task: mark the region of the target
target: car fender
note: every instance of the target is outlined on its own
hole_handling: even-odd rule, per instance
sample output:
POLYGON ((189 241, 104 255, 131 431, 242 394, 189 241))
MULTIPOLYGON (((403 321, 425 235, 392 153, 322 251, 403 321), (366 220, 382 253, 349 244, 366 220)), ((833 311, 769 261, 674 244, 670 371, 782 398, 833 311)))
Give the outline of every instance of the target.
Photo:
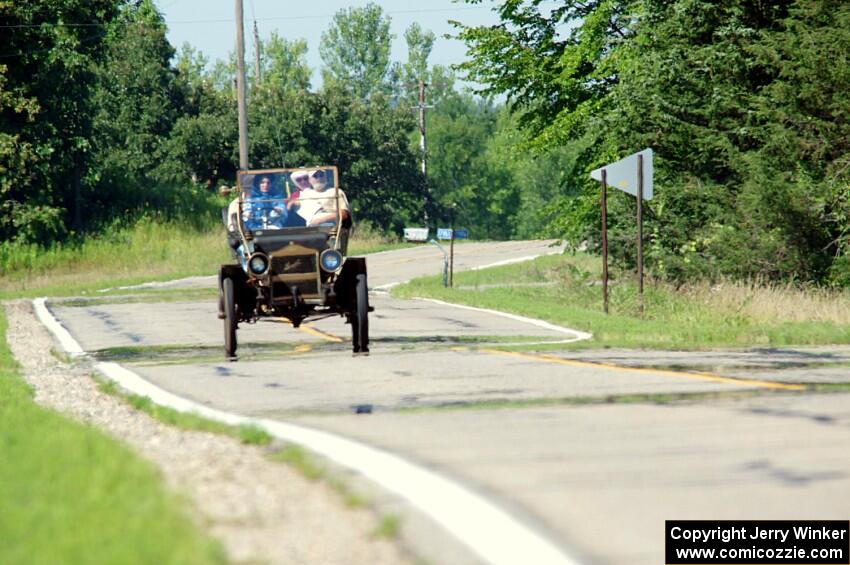
POLYGON ((367 274, 366 259, 362 257, 347 257, 344 262, 341 271, 334 284, 334 291, 337 297, 337 303, 344 309, 350 310, 355 307, 356 299, 355 289, 357 274, 367 274))

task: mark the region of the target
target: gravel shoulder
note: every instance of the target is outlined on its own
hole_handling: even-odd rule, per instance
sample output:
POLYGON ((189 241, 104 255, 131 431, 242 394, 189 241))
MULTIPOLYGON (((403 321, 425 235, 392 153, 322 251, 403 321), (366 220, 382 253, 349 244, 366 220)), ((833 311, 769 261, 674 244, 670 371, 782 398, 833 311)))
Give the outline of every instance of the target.
POLYGON ((36 320, 29 300, 4 303, 9 324, 7 339, 25 377, 34 390, 36 402, 104 430, 156 465, 170 488, 188 497, 202 525, 223 544, 231 561, 235 563, 360 563, 381 564, 414 562, 411 556, 395 541, 373 535, 380 525, 380 518, 372 510, 347 508, 340 495, 324 482, 311 482, 289 466, 267 460, 268 448, 244 445, 231 438, 208 433, 183 430, 167 426, 132 408, 122 401, 99 390, 86 360, 64 363, 50 352, 56 347, 47 330, 36 320))

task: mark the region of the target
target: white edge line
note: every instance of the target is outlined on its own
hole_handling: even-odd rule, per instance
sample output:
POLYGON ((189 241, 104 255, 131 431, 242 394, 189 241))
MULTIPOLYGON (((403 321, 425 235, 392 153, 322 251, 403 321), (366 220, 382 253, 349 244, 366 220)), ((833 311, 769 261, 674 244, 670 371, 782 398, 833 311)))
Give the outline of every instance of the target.
MULTIPOLYGON (((584 332, 560 326, 541 320, 490 309, 475 307, 447 302, 429 298, 415 297, 416 300, 426 301, 442 305, 468 310, 492 314, 507 318, 557 332, 571 334, 575 336, 574 338, 561 341, 547 342, 540 343, 567 343, 591 339, 593 337, 591 333, 584 332)), ((524 345, 530 345, 526 342, 523 342, 524 345)), ((505 345, 500 343, 499 345, 505 345)))
MULTIPOLYGON (((562 253, 563 251, 563 245, 561 247, 548 252, 516 258, 508 259, 464 270, 474 271, 511 264, 530 261, 539 257, 562 253)), ((395 287, 409 281, 397 281, 393 282, 387 283, 375 287, 369 290, 380 292, 386 292, 395 287)))
POLYGON ((558 249, 549 252, 504 260, 468 269, 470 271, 476 271, 500 266, 529 261, 538 258, 538 257, 561 253, 563 249, 558 249))
POLYGON ((115 287, 111 287, 97 290, 98 293, 105 293, 114 290, 128 290, 154 288, 166 288, 180 283, 187 282, 201 281, 208 278, 215 278, 215 275, 198 275, 176 279, 172 279, 164 281, 152 281, 138 284, 115 287))
MULTIPOLYGON (((415 465, 391 453, 329 433, 273 420, 253 418, 212 409, 164 390, 126 368, 112 362, 98 362, 93 365, 100 372, 130 392, 147 397, 155 403, 183 412, 193 412, 205 417, 232 425, 254 425, 283 440, 296 443, 361 474, 404 499, 442 526, 487 563, 494 565, 514 565, 518 563, 577 565, 577 561, 567 555, 562 549, 528 527, 494 504, 450 479, 415 465)), ((33 303, 39 318, 70 355, 84 355, 83 349, 47 309, 44 298, 37 298, 33 303)))
POLYGON ((63 326, 56 319, 48 309, 46 305, 46 298, 42 297, 33 300, 33 304, 36 315, 41 322, 56 338, 67 353, 73 357, 85 356, 85 352, 79 344, 63 326))

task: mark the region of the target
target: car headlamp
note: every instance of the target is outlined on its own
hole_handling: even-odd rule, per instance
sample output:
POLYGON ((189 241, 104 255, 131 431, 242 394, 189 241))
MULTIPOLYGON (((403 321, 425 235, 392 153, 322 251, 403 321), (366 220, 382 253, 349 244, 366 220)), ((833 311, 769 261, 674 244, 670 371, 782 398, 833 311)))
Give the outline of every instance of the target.
POLYGON ((248 268, 253 275, 259 276, 264 274, 268 271, 269 265, 269 258, 264 254, 260 253, 256 253, 248 260, 248 268))
POLYGON ((320 257, 320 263, 323 270, 330 272, 336 272, 341 268, 343 260, 342 256, 337 250, 329 249, 323 252, 320 257))

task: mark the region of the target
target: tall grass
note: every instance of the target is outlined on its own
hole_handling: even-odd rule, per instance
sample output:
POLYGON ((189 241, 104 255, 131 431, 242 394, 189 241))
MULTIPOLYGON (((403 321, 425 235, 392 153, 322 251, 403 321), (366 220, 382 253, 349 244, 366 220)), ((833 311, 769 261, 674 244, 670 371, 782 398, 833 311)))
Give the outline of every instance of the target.
POLYGON ((425 296, 532 316, 593 333, 594 339, 576 346, 608 346, 695 349, 733 346, 737 347, 850 343, 850 291, 795 287, 791 285, 765 285, 754 282, 697 283, 679 288, 660 282, 648 280, 645 290, 645 313, 640 316, 639 299, 633 273, 612 272, 609 315, 603 314, 599 258, 585 255, 543 257, 527 263, 455 274, 455 289, 443 289, 438 277, 418 279, 393 291, 402 297, 425 296), (527 283, 545 283, 532 286, 527 283))
POLYGON ((683 287, 679 290, 687 299, 719 312, 744 316, 749 319, 763 323, 777 323, 830 322, 840 325, 850 325, 850 289, 841 290, 813 287, 802 288, 789 283, 773 283, 767 284, 756 281, 727 281, 715 284, 697 283, 683 287))
POLYGON ((0 310, 0 563, 12 565, 38 563, 151 563, 192 564, 223 563, 225 559, 221 547, 198 532, 179 501, 166 491, 155 469, 123 446, 95 429, 72 421, 40 407, 33 402, 31 392, 20 376, 5 340, 6 318, 0 310))
MULTIPOLYGON (((38 295, 64 295, 155 280, 215 274, 221 264, 233 261, 222 225, 214 220, 194 224, 179 220, 144 217, 132 225, 114 228, 69 244, 57 244, 47 247, 17 242, 0 242, 0 298, 38 295)), ((405 246, 396 237, 386 235, 366 223, 357 225, 349 244, 349 252, 352 256, 405 246)))
POLYGON ((79 243, 68 245, 56 244, 47 248, 34 245, 4 242, 0 247, 0 296, 26 295, 28 291, 37 290, 51 293, 106 285, 111 286, 168 277, 215 273, 218 264, 229 260, 228 250, 222 230, 217 227, 202 229, 189 228, 180 222, 149 219, 145 218, 130 226, 85 239, 79 243))
POLYGON ((403 243, 397 235, 385 233, 368 222, 364 221, 356 224, 349 242, 348 254, 353 256, 406 247, 410 247, 410 244, 403 243))

